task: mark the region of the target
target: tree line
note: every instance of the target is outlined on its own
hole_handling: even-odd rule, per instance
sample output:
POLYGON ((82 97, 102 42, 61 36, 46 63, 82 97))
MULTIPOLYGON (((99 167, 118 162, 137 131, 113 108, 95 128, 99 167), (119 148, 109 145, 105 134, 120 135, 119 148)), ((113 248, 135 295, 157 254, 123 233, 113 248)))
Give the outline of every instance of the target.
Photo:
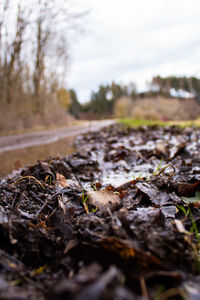
MULTIPOLYGON (((196 77, 182 77, 172 76, 166 77, 156 76, 152 78, 152 79, 149 85, 149 89, 144 92, 138 92, 134 83, 128 85, 120 84, 113 82, 110 84, 100 85, 96 91, 91 93, 90 99, 88 103, 84 104, 80 104, 74 90, 70 90, 70 113, 78 118, 82 115, 83 118, 87 117, 100 118, 112 117, 115 113, 118 99, 128 97, 134 104, 134 100, 146 97, 155 97, 160 95, 169 98, 175 98, 174 93, 172 93, 172 90, 176 91, 176 97, 180 98, 185 96, 180 96, 187 92, 189 97, 196 99, 197 103, 200 104, 200 80, 196 77)), ((130 102, 124 100, 122 104, 116 109, 122 109, 119 107, 127 106, 130 102)))
POLYGON ((200 79, 196 77, 193 76, 189 77, 184 77, 186 76, 181 77, 171 76, 168 77, 154 76, 151 82, 151 87, 152 87, 156 88, 156 92, 167 96, 171 96, 171 91, 173 88, 176 92, 183 91, 188 93, 192 96, 190 97, 196 99, 200 104, 200 79))
POLYGON ((82 115, 84 119, 84 117, 102 118, 106 118, 112 116, 114 111, 115 105, 118 98, 125 97, 130 97, 134 99, 136 95, 136 87, 134 83, 130 83, 129 85, 118 84, 113 81, 111 84, 102 84, 98 87, 97 91, 92 91, 91 96, 88 102, 84 104, 80 104, 74 90, 70 90, 70 102, 69 111, 76 117, 82 115))

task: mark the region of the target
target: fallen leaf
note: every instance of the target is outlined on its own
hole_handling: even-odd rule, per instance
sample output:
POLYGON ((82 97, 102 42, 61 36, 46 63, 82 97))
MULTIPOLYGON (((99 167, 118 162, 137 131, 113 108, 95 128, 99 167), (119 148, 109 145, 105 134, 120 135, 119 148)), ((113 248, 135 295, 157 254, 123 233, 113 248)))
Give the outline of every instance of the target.
POLYGON ((168 155, 168 151, 167 147, 165 143, 159 142, 161 143, 158 143, 157 142, 156 147, 154 151, 156 155, 168 156, 166 155, 168 155))
POLYGON ((177 228, 180 233, 186 233, 186 231, 183 224, 180 220, 175 219, 174 222, 177 228))
POLYGON ((60 174, 61 173, 56 173, 56 179, 58 186, 62 187, 62 188, 67 186, 67 181, 64 175, 60 174))
POLYGON ((103 247, 109 251, 118 253, 122 258, 127 259, 131 258, 135 256, 135 252, 134 248, 129 246, 128 243, 117 238, 112 237, 108 237, 106 238, 102 238, 102 241, 101 239, 100 243, 103 247))
POLYGON ((111 191, 104 189, 105 190, 97 191, 90 191, 87 193, 88 197, 88 203, 99 208, 99 209, 107 207, 109 207, 112 209, 116 208, 120 203, 120 199, 119 196, 111 191))
POLYGON ((99 245, 110 252, 116 253, 120 255, 123 259, 127 260, 135 258, 139 266, 141 266, 145 268, 151 265, 161 266, 163 264, 162 263, 158 258, 154 256, 150 253, 134 246, 133 242, 123 240, 115 237, 102 237, 99 241, 99 245))
POLYGON ((59 195, 58 198, 58 203, 64 214, 65 216, 66 214, 66 208, 62 197, 59 195))
POLYGON ((192 194, 194 194, 195 189, 199 183, 199 181, 198 181, 194 183, 180 182, 178 184, 178 192, 180 196, 192 196, 192 194))

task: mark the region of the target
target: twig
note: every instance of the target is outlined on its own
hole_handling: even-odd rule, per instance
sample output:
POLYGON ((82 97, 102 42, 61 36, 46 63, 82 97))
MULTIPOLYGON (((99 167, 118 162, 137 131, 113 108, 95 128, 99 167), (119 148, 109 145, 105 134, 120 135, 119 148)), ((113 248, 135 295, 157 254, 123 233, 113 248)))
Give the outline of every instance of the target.
POLYGON ((140 280, 140 284, 143 298, 149 300, 149 297, 147 289, 146 284, 144 277, 141 277, 140 280))
MULTIPOLYGON (((30 190, 30 195, 37 201, 41 203, 43 206, 46 201, 45 202, 40 199, 36 194, 31 191, 30 190)), ((47 206, 52 212, 53 210, 53 209, 48 203, 47 206)))
MULTIPOLYGON (((37 218, 39 215, 46 206, 48 206, 48 201, 46 200, 37 212, 36 215, 37 218)), ((52 211, 52 208, 51 209, 52 211)))
POLYGON ((174 174, 176 170, 174 166, 172 164, 168 164, 162 168, 156 173, 155 172, 154 176, 158 176, 164 172, 168 167, 171 167, 173 170, 173 174, 174 174))

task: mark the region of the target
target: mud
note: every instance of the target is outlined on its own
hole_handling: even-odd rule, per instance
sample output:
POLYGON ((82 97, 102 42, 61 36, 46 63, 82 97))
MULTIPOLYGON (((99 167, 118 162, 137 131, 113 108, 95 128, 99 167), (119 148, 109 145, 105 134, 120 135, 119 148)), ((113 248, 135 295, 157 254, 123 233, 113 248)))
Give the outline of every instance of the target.
POLYGON ((200 221, 200 162, 199 158, 200 144, 200 130, 196 128, 154 127, 142 127, 138 129, 131 129, 118 125, 113 126, 80 136, 76 142, 76 153, 60 159, 51 158, 23 168, 16 175, 0 180, 0 299, 137 299, 198 299, 200 291, 200 255, 200 237, 199 233, 200 221))

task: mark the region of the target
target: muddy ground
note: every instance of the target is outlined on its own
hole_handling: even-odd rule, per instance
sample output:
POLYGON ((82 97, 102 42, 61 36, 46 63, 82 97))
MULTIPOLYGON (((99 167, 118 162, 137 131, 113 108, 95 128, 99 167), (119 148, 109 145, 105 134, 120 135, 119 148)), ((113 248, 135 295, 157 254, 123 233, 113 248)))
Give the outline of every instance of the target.
POLYGON ((80 136, 76 142, 76 153, 62 159, 52 158, 24 168, 16 175, 0 180, 0 299, 70 299, 74 300, 99 299, 192 299, 199 299, 200 289, 200 237, 199 233, 200 221, 200 158, 200 130, 196 128, 184 128, 142 127, 138 129, 129 129, 121 125, 113 126, 80 136))

